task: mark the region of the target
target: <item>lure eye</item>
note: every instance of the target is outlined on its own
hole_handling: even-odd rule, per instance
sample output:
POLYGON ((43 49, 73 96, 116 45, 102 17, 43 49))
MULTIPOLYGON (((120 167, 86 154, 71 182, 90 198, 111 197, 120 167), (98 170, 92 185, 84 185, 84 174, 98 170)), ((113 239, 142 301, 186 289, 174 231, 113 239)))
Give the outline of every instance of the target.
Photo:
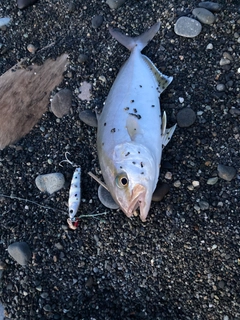
POLYGON ((118 187, 122 189, 123 188, 127 187, 129 182, 128 177, 127 178, 126 174, 119 174, 116 178, 116 183, 118 187))

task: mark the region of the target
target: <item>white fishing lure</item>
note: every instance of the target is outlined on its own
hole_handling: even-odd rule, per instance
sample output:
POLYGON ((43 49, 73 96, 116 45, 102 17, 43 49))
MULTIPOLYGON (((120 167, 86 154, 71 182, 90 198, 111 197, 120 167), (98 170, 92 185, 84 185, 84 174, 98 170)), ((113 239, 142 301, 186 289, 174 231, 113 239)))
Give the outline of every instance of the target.
POLYGON ((76 221, 75 220, 75 217, 77 213, 81 200, 81 168, 76 168, 73 175, 69 192, 69 199, 68 203, 69 211, 69 217, 72 222, 76 221))

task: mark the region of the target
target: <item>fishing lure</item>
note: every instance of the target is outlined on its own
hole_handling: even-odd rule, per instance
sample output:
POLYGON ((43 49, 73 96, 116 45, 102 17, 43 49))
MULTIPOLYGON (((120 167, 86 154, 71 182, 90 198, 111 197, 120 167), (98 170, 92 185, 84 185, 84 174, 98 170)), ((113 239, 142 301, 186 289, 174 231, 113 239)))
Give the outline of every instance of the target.
POLYGON ((67 220, 69 227, 74 230, 78 227, 79 221, 79 219, 75 217, 77 213, 81 200, 81 168, 76 166, 73 162, 70 161, 67 157, 68 152, 65 153, 66 160, 60 161, 60 166, 62 162, 66 162, 70 163, 73 167, 76 167, 75 171, 74 171, 69 192, 68 209, 69 214, 69 218, 67 220))

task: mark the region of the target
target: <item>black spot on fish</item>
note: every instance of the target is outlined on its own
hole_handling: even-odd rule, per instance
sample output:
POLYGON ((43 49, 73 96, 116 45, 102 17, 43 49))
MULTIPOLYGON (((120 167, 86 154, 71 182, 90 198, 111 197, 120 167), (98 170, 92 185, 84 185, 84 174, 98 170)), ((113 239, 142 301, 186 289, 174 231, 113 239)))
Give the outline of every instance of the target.
POLYGON ((105 121, 104 126, 106 126, 106 122, 105 121))
POLYGON ((122 169, 122 166, 120 166, 120 169, 122 169))
POLYGON ((133 100, 129 101, 132 103, 135 101, 133 100))
POLYGON ((117 130, 114 128, 110 130, 112 131, 111 132, 113 133, 117 130))
POLYGON ((128 152, 124 155, 127 156, 131 153, 129 152, 128 152))
POLYGON ((141 119, 141 115, 132 113, 128 113, 133 116, 134 116, 138 119, 141 119))
POLYGON ((140 164, 142 168, 144 167, 143 163, 141 162, 140 164))
POLYGON ((155 107, 155 105, 151 105, 151 107, 155 107))
POLYGON ((138 151, 138 154, 140 154, 140 151, 138 151))
POLYGON ((134 113, 137 113, 137 109, 135 108, 133 109, 134 113))
POLYGON ((145 172, 141 172, 142 176, 144 173, 145 172))
POLYGON ((102 146, 104 146, 104 143, 102 143, 102 146))
POLYGON ((142 85, 139 85, 140 88, 142 88, 142 85))
POLYGON ((136 163, 137 162, 133 162, 131 163, 135 165, 136 163))
POLYGON ((125 107, 124 110, 127 110, 125 111, 129 110, 129 107, 125 107))

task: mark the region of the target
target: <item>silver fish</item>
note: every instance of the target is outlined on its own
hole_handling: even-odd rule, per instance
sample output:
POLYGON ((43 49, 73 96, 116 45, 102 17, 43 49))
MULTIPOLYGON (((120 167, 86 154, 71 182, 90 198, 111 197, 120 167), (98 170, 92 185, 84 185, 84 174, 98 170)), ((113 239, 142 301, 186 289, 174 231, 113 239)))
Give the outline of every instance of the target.
POLYGON ((160 25, 159 21, 143 34, 134 38, 126 36, 116 30, 110 29, 111 35, 123 45, 131 51, 131 55, 121 69, 111 89, 107 98, 102 112, 98 117, 97 146, 100 165, 103 177, 107 187, 113 198, 119 205, 122 211, 130 218, 138 208, 140 211, 140 217, 142 221, 145 221, 149 211, 151 203, 152 195, 156 187, 159 175, 162 149, 169 141, 175 129, 176 125, 169 129, 166 129, 166 115, 164 111, 162 118, 160 109, 159 96, 172 81, 172 77, 168 77, 162 74, 154 65, 149 58, 141 54, 142 50, 159 30, 160 25))

